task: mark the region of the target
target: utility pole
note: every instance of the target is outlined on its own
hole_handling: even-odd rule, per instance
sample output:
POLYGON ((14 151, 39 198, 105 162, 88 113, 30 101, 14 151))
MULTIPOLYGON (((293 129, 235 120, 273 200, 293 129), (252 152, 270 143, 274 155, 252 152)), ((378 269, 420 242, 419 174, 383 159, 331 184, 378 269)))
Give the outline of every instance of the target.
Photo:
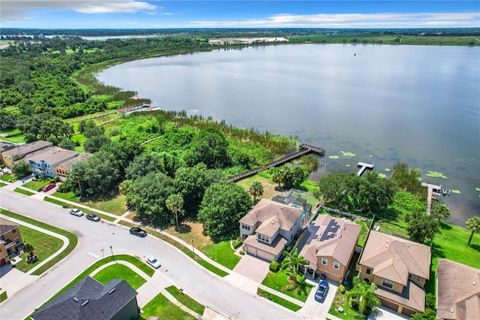
POLYGON ((195 257, 195 250, 194 252, 195 248, 194 245, 194 241, 192 238, 192 248, 194 250, 192 250, 195 257))
POLYGON ((113 252, 113 249, 111 245, 110 244, 111 256, 112 254, 112 259, 115 260, 113 252))

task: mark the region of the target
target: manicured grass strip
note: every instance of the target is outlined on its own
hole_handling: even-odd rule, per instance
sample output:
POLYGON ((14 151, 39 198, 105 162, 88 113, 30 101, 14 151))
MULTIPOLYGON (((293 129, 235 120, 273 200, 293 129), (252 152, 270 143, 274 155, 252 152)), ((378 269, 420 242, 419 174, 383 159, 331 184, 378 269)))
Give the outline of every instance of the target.
POLYGON ((260 296, 280 305, 295 312, 301 309, 301 307, 300 306, 293 303, 278 296, 272 294, 266 291, 259 288, 257 290, 257 294, 260 296))
POLYGON ((5 291, 1 293, 0 296, 0 303, 4 301, 8 298, 7 293, 6 291, 5 291))
MULTIPOLYGON (((159 232, 149 228, 146 228, 149 234, 151 234, 172 245, 179 249, 188 256, 194 260, 199 264, 208 270, 216 274, 221 277, 224 277, 228 275, 228 273, 220 269, 209 263, 197 255, 193 253, 190 249, 184 246, 178 242, 166 236, 159 232)), ((136 227, 137 225, 122 220, 118 223, 130 227, 136 227)))
POLYGON ((222 242, 215 243, 202 248, 200 250, 210 258, 215 261, 232 270, 240 260, 241 258, 235 254, 233 249, 231 248, 230 241, 220 241, 222 242))
POLYGON ((23 242, 29 244, 33 246, 33 251, 38 258, 38 261, 34 263, 27 263, 26 259, 29 253, 24 253, 22 256, 22 260, 16 264, 16 268, 21 271, 26 272, 42 262, 59 250, 60 250, 63 244, 63 241, 57 238, 39 231, 29 228, 20 224, 19 229, 23 242))
POLYGON ((18 187, 14 189, 15 192, 28 196, 34 195, 36 193, 20 188, 19 189, 18 187))
POLYGON ((13 175, 0 175, 0 180, 2 181, 11 182, 15 182, 17 180, 15 176, 13 175))
POLYGON ((95 214, 101 218, 108 221, 113 221, 116 219, 113 217, 107 216, 93 211, 76 206, 70 204, 47 196, 47 197, 44 198, 45 201, 58 205, 62 206, 64 208, 77 208, 84 212, 85 213, 91 213, 95 214))
POLYGON ((0 187, 3 187, 7 185, 6 183, 0 181, 0 187))
POLYGON ((137 289, 146 282, 143 278, 127 266, 120 264, 115 264, 107 267, 95 274, 93 278, 105 285, 113 279, 124 279, 133 289, 137 289))
POLYGON ((166 288, 166 291, 173 295, 179 302, 191 310, 199 314, 199 315, 203 315, 205 308, 202 304, 198 303, 198 302, 182 292, 176 287, 172 285, 172 286, 166 288))
POLYGON ((66 291, 73 286, 79 281, 89 275, 94 271, 103 265, 116 260, 121 260, 132 263, 146 273, 147 275, 152 276, 154 272, 154 270, 144 263, 139 259, 133 256, 122 254, 118 254, 120 255, 115 255, 104 258, 96 262, 89 267, 74 279, 56 294, 51 298, 46 302, 48 302, 54 299, 66 291))
POLYGON ((289 276, 285 270, 281 270, 276 273, 269 272, 266 277, 263 281, 262 284, 275 290, 292 297, 304 302, 307 300, 310 291, 313 286, 306 284, 307 288, 306 293, 297 294, 296 290, 286 290, 285 287, 289 285, 288 276, 289 276))
POLYGON ((40 275, 72 252, 77 245, 78 239, 76 235, 72 233, 48 224, 41 222, 37 220, 26 217, 22 215, 18 214, 2 209, 0 209, 0 213, 5 215, 37 226, 67 237, 69 241, 67 248, 54 258, 31 274, 36 275, 40 275))
POLYGON ((143 309, 140 319, 145 320, 151 317, 155 317, 159 319, 166 320, 194 320, 195 318, 181 309, 170 301, 162 294, 159 294, 149 302, 143 309))

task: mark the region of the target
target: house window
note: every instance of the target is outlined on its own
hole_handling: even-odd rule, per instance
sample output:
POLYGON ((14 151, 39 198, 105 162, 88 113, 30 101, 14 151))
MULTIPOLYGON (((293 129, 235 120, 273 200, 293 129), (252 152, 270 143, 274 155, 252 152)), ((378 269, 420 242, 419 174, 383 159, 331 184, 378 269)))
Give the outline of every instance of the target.
POLYGON ((328 259, 326 258, 322 258, 321 263, 323 264, 321 265, 327 266, 328 264, 328 259))
POLYGON ((371 269, 369 268, 366 269, 366 274, 371 274, 371 269))
POLYGON ((340 268, 340 263, 336 261, 334 261, 333 266, 334 269, 339 270, 340 268))
POLYGON ((387 288, 392 289, 394 285, 395 284, 391 281, 386 279, 384 279, 382 283, 382 287, 383 286, 387 288))

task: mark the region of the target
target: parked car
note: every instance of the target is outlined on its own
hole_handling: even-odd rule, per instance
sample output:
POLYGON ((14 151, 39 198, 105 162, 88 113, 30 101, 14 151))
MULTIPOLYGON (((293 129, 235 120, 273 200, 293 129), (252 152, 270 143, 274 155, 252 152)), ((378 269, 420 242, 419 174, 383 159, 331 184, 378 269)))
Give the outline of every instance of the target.
POLYGON ((76 208, 69 210, 69 213, 72 215, 79 217, 83 216, 84 214, 80 209, 76 208))
POLYGON ((134 235, 141 237, 145 237, 147 236, 147 232, 144 230, 138 227, 132 227, 131 229, 130 227, 130 232, 133 236, 134 235))
POLYGON ((95 222, 99 222, 101 220, 100 217, 95 214, 91 213, 87 214, 86 217, 87 219, 95 222))
POLYGON ((47 192, 56 187, 56 184, 54 183, 50 183, 46 185, 42 188, 43 193, 44 192, 47 192))
POLYGON ((319 302, 323 303, 328 293, 329 289, 329 283, 326 281, 324 280, 320 282, 317 288, 315 295, 315 300, 319 302))
POLYGON ((154 268, 157 269, 161 267, 161 265, 159 261, 155 258, 153 256, 149 256, 146 258, 146 262, 154 268))

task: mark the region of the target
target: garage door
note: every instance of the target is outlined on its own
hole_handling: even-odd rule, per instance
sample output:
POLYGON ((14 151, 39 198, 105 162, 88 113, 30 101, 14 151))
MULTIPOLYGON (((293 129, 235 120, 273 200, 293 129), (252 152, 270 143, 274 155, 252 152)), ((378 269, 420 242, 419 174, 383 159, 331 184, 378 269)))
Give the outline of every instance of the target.
POLYGON ((396 304, 390 301, 384 299, 380 299, 381 302, 383 306, 384 306, 396 312, 397 311, 399 306, 397 305, 399 304, 396 304))
POLYGON ((245 246, 246 252, 251 255, 262 259, 268 261, 273 261, 275 257, 273 255, 258 249, 247 246, 245 246))

